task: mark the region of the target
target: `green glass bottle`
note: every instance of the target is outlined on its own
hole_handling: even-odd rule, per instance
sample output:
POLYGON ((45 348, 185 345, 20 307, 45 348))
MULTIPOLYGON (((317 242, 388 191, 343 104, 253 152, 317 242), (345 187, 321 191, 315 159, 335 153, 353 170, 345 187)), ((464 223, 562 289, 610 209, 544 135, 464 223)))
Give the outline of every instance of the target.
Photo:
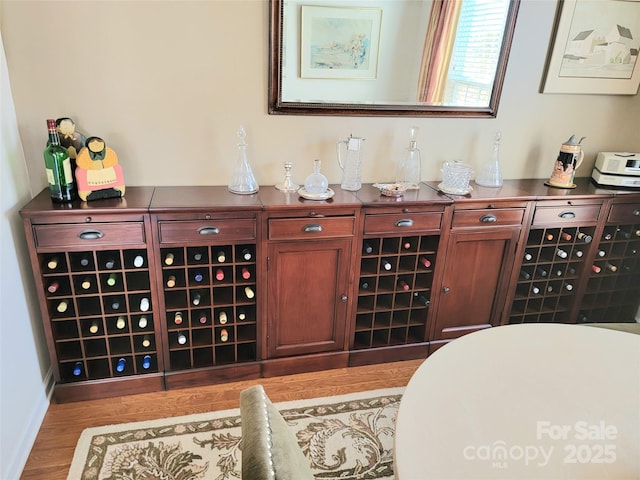
POLYGON ((67 149, 61 146, 56 128, 55 119, 47 119, 48 135, 49 138, 44 153, 46 172, 52 200, 56 202, 68 202, 76 199, 76 192, 73 173, 71 167, 71 161, 67 149))

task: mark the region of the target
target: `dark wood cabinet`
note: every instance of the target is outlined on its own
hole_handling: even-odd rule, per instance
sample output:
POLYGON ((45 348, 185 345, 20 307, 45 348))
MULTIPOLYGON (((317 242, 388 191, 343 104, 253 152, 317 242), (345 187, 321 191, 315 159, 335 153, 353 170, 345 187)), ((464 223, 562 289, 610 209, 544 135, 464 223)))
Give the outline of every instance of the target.
POLYGON ((154 286, 156 273, 148 208, 153 189, 141 187, 128 189, 128 199, 108 199, 92 205, 77 201, 72 204, 53 204, 46 189, 21 210, 26 234, 55 383, 54 398, 60 402, 89 399, 118 394, 149 392, 163 388, 163 365, 161 333, 158 323, 160 310, 154 286))
POLYGON ((432 350, 446 342, 468 333, 500 324, 515 256, 528 206, 527 202, 480 202, 476 201, 462 201, 454 205, 451 226, 448 236, 443 276, 440 284, 438 305, 431 332, 432 350))
POLYGON ((366 184, 356 193, 333 186, 334 198, 313 202, 268 186, 251 195, 233 195, 224 187, 128 187, 126 198, 53 204, 46 189, 21 210, 55 383, 55 400, 65 402, 356 365, 426 357, 442 345, 467 333, 503 324, 533 322, 637 322, 640 299, 640 193, 599 189, 587 179, 576 179, 576 189, 564 190, 545 187, 542 180, 509 180, 499 189, 476 187, 466 196, 443 195, 431 181, 397 198, 381 196, 378 189, 366 184))

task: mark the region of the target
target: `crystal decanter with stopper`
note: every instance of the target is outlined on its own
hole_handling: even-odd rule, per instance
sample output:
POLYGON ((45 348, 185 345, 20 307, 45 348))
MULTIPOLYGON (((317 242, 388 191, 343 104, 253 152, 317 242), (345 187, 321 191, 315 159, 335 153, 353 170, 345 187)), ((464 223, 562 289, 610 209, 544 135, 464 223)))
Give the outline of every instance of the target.
POLYGON ((252 194, 257 192, 259 188, 253 173, 247 157, 247 152, 246 133, 244 127, 240 126, 237 132, 238 140, 238 162, 234 169, 231 181, 229 184, 228 188, 230 192, 238 194, 252 194))
POLYGON ((326 177, 320 172, 321 162, 318 158, 314 162, 314 172, 305 178, 304 188, 308 194, 317 195, 322 194, 326 192, 328 188, 328 181, 326 177))
POLYGON ((396 183, 405 187, 405 189, 418 189, 421 179, 421 156, 420 151, 417 147, 417 136, 419 129, 416 125, 410 128, 410 139, 409 146, 404 150, 403 155, 397 165, 396 178, 396 183))
POLYGON ((494 142, 493 149, 491 156, 485 164, 481 167, 481 171, 476 178, 475 182, 479 185, 487 187, 499 187, 503 185, 503 181, 499 158, 501 137, 501 133, 499 130, 496 134, 494 142))

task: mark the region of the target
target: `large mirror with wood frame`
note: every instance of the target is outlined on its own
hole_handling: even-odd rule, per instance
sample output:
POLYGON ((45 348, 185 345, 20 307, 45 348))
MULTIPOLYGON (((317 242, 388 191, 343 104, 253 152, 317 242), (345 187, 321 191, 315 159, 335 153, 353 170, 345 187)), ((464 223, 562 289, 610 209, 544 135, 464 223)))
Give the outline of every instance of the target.
POLYGON ((496 117, 520 0, 270 0, 269 114, 301 115, 426 116, 449 117, 496 117))

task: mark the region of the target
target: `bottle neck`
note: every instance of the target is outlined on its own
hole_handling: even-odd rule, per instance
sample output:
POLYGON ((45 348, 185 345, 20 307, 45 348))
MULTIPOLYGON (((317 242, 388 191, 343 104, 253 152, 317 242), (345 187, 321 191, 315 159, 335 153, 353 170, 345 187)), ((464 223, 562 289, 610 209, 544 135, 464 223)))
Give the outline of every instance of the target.
POLYGON ((60 145, 59 137, 57 131, 55 130, 49 130, 48 134, 49 142, 50 144, 55 145, 60 145))

